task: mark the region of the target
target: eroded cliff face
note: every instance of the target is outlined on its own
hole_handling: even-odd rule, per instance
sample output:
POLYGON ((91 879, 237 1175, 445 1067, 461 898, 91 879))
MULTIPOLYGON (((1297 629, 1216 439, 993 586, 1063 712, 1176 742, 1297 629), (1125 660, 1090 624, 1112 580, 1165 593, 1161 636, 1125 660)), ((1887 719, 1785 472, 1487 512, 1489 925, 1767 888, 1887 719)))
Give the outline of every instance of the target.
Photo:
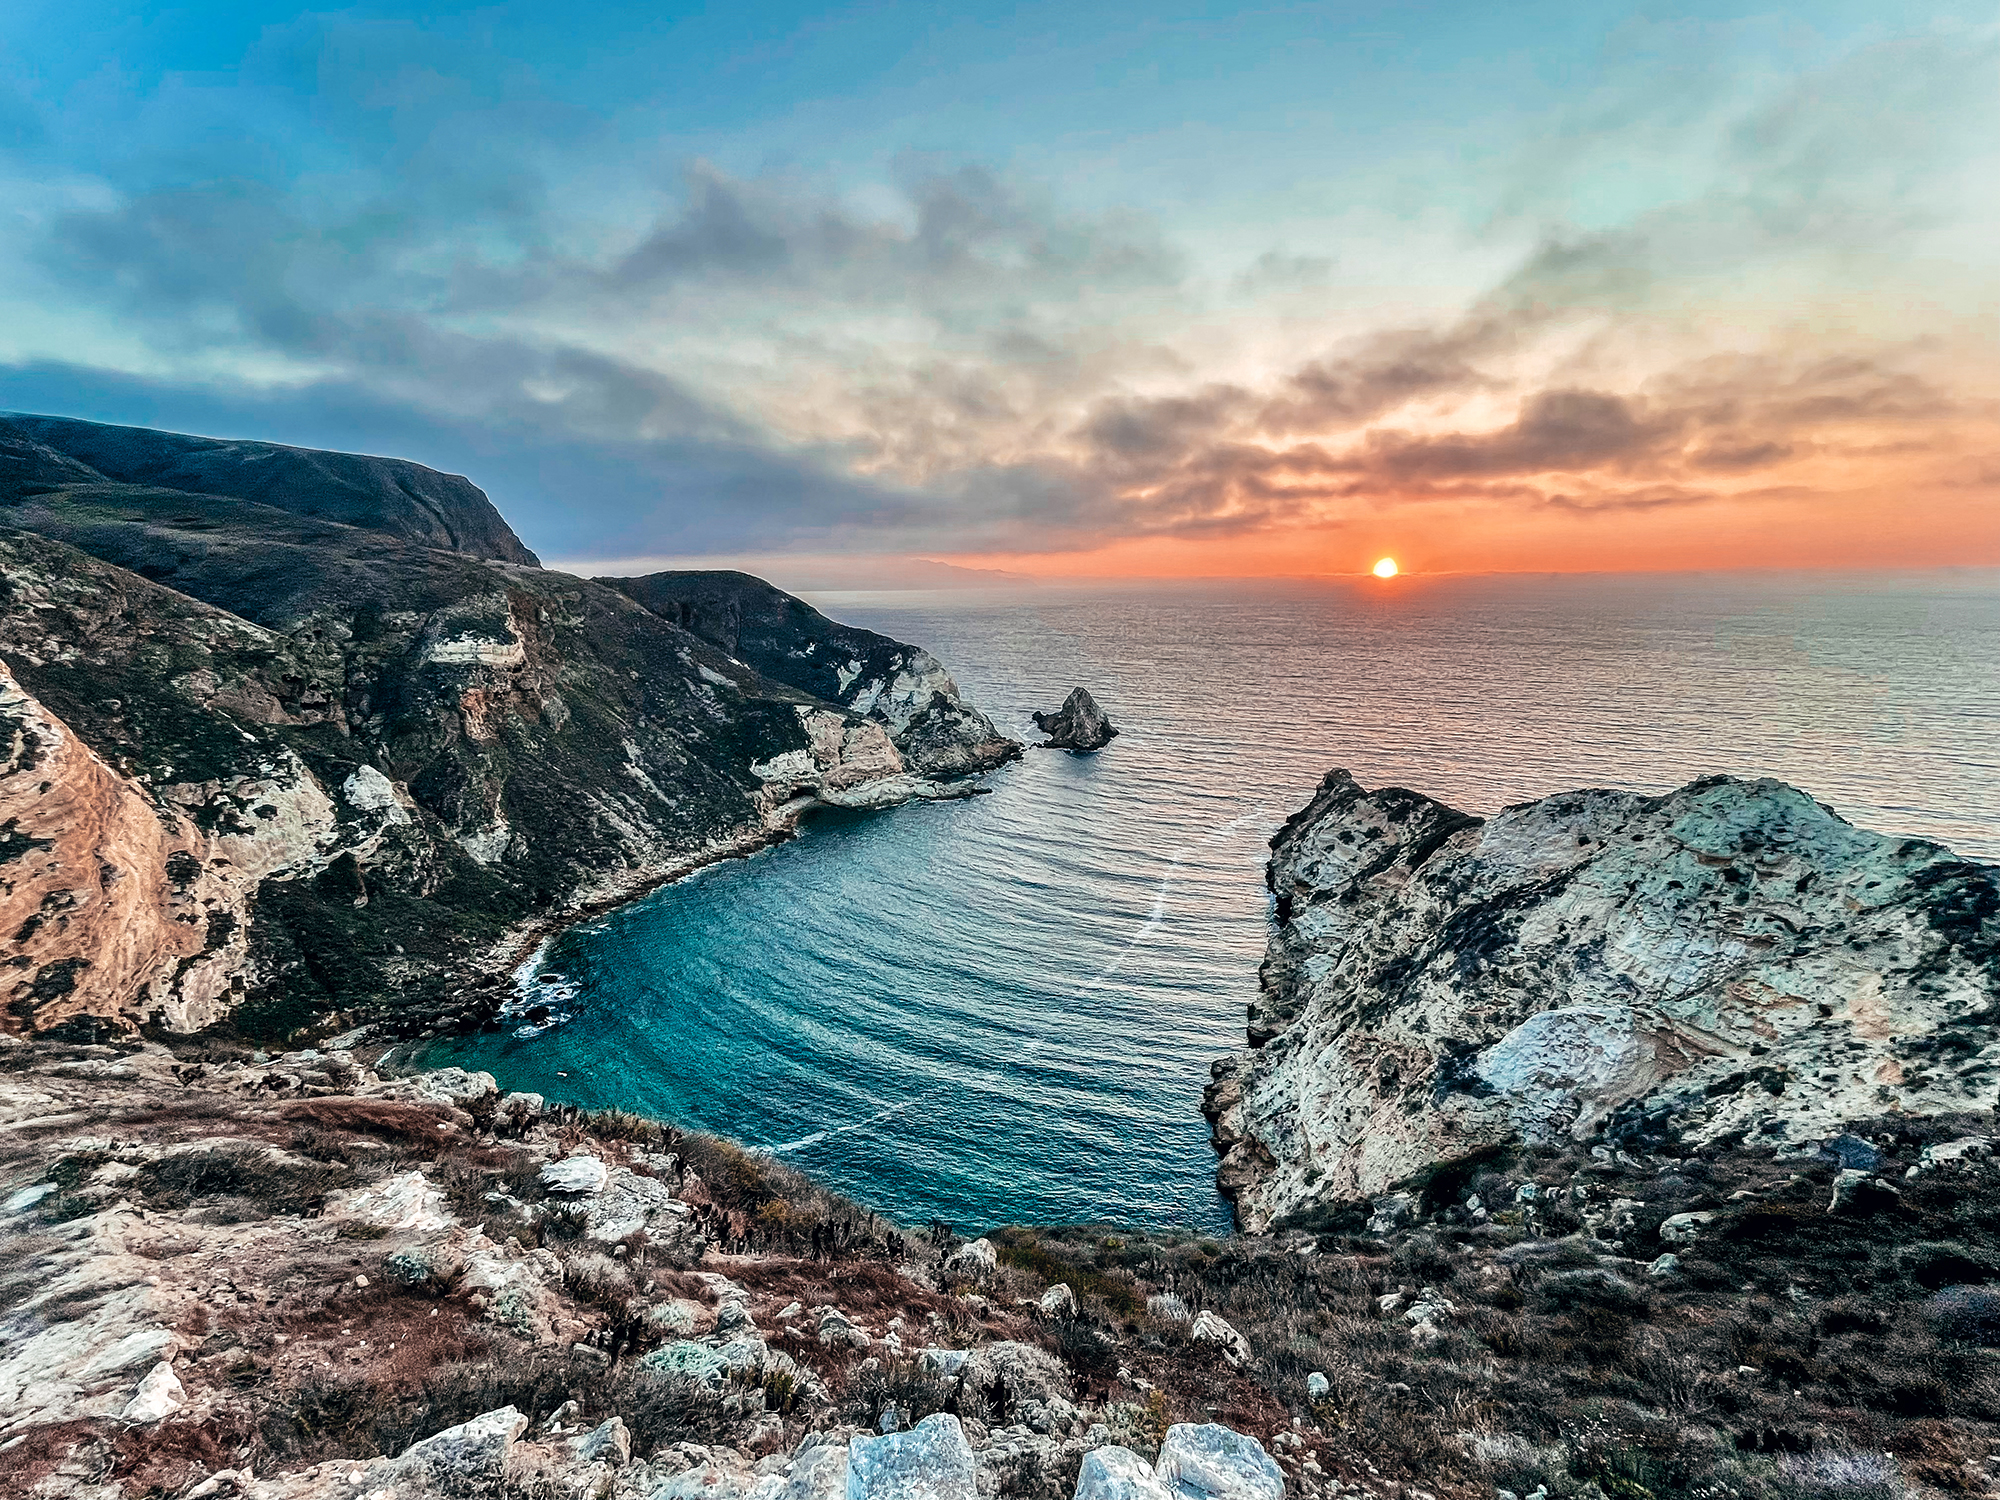
MULTIPOLYGON (((691 865, 779 837, 814 805, 877 806, 945 791, 909 765, 884 721, 774 679, 610 587, 531 566, 418 544, 401 535, 422 518, 392 514, 380 530, 317 518, 312 495, 288 494, 289 506, 112 480, 0 421, 0 521, 0 586, 0 655, 10 667, 15 753, 4 787, 29 867, 8 859, 1 979, 17 1008, 0 1012, 9 1030, 141 1022, 198 1028, 229 1012, 264 1033, 398 1006, 414 1019, 475 1016, 502 988, 466 992, 465 975, 539 926, 626 896, 691 865), (63 771, 44 793, 29 760, 63 771)), ((341 455, 291 455, 299 474, 353 478, 341 455)), ((325 503, 354 508, 351 483, 325 503)), ((115 449, 129 464, 143 432, 115 449)))
POLYGON ((1501 1144, 1594 1134, 1641 1141, 1673 1131, 1698 1144, 1733 1135, 1773 1145, 1878 1113, 1992 1108, 2000 1076, 2000 873, 1931 842, 1858 830, 1795 788, 1770 780, 1703 779, 1665 797, 1583 790, 1512 808, 1484 823, 1408 790, 1367 791, 1337 771, 1274 840, 1269 876, 1277 913, 1245 1052, 1219 1065, 1206 1101, 1223 1161, 1220 1178, 1247 1228, 1313 1223, 1345 1206, 1501 1144))
POLYGON ((664 572, 636 578, 603 580, 657 614, 710 641, 764 675, 881 724, 912 772, 935 777, 961 776, 986 770, 1020 754, 1021 745, 1001 734, 984 714, 966 702, 946 667, 929 652, 876 633, 832 621, 811 606, 752 576, 732 570, 664 572))

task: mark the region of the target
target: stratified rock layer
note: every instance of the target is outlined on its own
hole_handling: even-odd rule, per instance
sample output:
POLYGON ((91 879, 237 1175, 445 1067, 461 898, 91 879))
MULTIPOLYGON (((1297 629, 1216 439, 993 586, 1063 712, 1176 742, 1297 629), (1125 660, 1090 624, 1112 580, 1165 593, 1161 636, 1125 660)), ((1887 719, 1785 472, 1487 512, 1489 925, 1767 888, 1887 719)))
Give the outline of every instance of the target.
POLYGON ((1858 830, 1799 790, 1772 780, 1703 779, 1663 797, 1591 789, 1548 797, 1482 821, 1401 788, 1370 792, 1338 770, 1274 839, 1269 874, 1277 921, 1250 1018, 1250 1049, 1219 1065, 1205 1102, 1223 1160, 1219 1181, 1247 1227, 1306 1223, 1501 1144, 1596 1132, 1640 1139, 1674 1128, 1697 1144, 1735 1133, 1775 1144, 1876 1114, 1992 1108, 2000 1078, 2000 873, 1931 842, 1858 830))

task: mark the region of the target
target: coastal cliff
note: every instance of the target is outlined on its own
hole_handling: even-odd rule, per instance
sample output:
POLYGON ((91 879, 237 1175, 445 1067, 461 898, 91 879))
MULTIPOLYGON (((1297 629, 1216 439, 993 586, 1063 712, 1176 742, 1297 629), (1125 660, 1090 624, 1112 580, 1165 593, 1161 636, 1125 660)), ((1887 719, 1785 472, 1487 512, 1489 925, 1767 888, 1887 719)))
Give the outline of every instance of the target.
POLYGON ((924 713, 951 721, 950 753, 931 754, 921 727, 775 678, 609 585, 541 569, 475 486, 407 463, 36 418, 0 419, 0 812, 0 1029, 202 1028, 224 1020, 276 1035, 311 1022, 397 1010, 410 1027, 471 1019, 498 1001, 498 978, 468 992, 467 972, 508 953, 539 926, 630 895, 682 869, 780 837, 814 805, 874 806, 955 792, 934 778, 996 764, 1012 750, 924 653, 881 638, 877 654, 937 668, 924 713))
POLYGON ((1506 1148, 1601 1136, 1636 1149, 1669 1138, 1700 1145, 1730 1139, 1772 1147, 1825 1134, 1856 1117, 1991 1109, 2000 1077, 2000 873, 1931 842, 1858 830, 1798 790, 1771 780, 1702 779, 1664 797, 1596 790, 1562 793, 1479 820, 1405 789, 1367 790, 1338 770, 1273 840, 1269 874, 1276 919, 1243 1052, 1218 1065, 1205 1101, 1222 1161, 1219 1179, 1246 1228, 1318 1223, 1356 1203, 1506 1148))
POLYGON ((912 769, 930 775, 961 775, 988 769, 1020 754, 1021 745, 1001 735, 984 715, 966 703, 944 665, 928 652, 873 632, 836 623, 806 603, 753 576, 734 570, 660 572, 642 577, 601 579, 648 609, 710 642, 767 677, 882 724, 912 769))

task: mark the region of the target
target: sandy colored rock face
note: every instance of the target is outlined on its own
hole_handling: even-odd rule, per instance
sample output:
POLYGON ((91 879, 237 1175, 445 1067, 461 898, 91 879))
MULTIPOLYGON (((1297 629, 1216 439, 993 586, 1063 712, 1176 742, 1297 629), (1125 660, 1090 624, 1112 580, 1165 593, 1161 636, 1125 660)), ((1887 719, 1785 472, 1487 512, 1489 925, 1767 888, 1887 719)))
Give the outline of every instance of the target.
POLYGON ((1247 1227, 1303 1222, 1496 1143, 1586 1135, 1603 1126, 1637 1136, 1668 1120, 1698 1143, 1741 1129, 1774 1145, 1881 1112, 1990 1108, 2000 1077, 2000 1044, 1987 1021, 2000 1001, 2000 880, 1937 844, 1858 830, 1796 789, 1773 781, 1703 780, 1662 798, 1597 790, 1557 795, 1481 821, 1399 788, 1370 792, 1337 771, 1274 841, 1270 873, 1278 919, 1249 1021, 1250 1050, 1219 1066, 1206 1103, 1224 1159, 1220 1177, 1247 1227))
POLYGON ((162 812, 139 788, 106 765, 63 722, 25 691, 0 662, 0 834, 7 858, 0 866, 0 930, 10 935, 10 955, 28 962, 7 972, 0 1030, 46 1029, 79 1014, 144 1016, 154 1010, 182 1029, 208 1024, 223 1015, 241 945, 228 941, 245 905, 243 884, 213 867, 212 840, 170 812, 162 812))

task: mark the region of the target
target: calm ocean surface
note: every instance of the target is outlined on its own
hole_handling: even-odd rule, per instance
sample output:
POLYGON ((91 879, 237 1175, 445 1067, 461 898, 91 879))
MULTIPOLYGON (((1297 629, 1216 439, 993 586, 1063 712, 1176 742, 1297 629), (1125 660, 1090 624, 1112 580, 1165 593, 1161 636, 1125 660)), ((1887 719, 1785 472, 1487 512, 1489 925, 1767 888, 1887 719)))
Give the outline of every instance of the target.
POLYGON ((1713 771, 1787 778, 1865 827, 1937 837, 1967 854, 2000 859, 2000 572, 1934 574, 1531 577, 813 596, 833 617, 928 646, 1006 732, 1031 740, 1029 714, 1085 684, 1125 733, 1095 758, 1040 751, 988 778, 994 795, 868 815, 823 815, 794 843, 699 875, 559 937, 541 961, 573 991, 571 1023, 526 1040, 506 1033, 439 1044, 425 1060, 491 1069, 506 1085, 588 1105, 636 1108, 764 1148, 901 1222, 944 1218, 964 1233, 999 1224, 1100 1221, 1226 1230, 1198 1100, 1212 1059, 1237 1044, 1265 939, 1264 841, 1331 767, 1425 792, 1477 813, 1580 785, 1664 790, 1713 771))

